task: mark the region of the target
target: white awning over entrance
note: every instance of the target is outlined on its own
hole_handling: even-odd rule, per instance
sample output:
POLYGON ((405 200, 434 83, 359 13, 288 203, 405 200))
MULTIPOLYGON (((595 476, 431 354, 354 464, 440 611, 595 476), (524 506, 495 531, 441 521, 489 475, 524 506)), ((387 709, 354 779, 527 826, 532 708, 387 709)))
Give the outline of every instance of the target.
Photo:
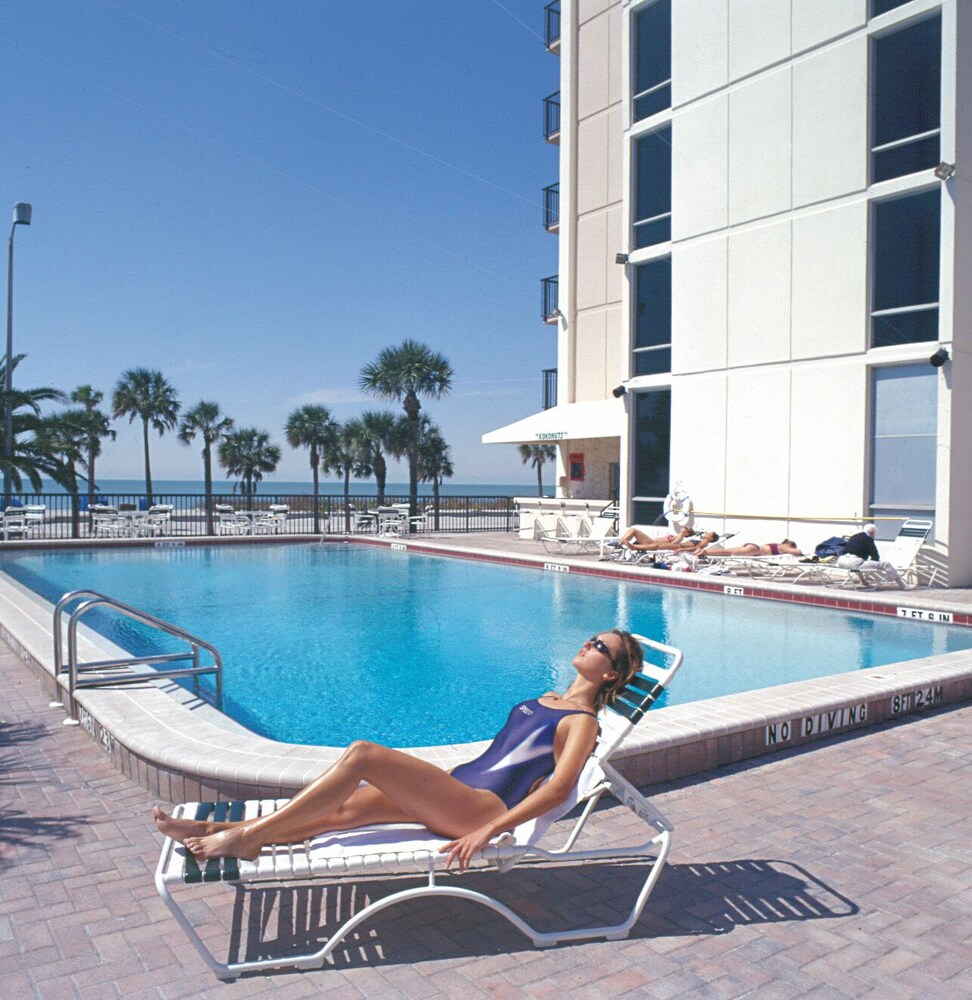
POLYGON ((597 438, 620 437, 625 419, 625 410, 623 398, 574 403, 553 407, 483 435, 481 440, 485 444, 513 444, 556 443, 563 440, 576 440, 597 438))

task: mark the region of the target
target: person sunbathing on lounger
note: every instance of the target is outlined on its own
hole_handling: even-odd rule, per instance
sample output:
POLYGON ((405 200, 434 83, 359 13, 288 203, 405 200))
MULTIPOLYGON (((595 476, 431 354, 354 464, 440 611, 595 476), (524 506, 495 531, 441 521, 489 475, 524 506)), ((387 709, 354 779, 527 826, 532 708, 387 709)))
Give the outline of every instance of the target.
POLYGON ((718 540, 718 533, 712 532, 707 532, 699 538, 697 533, 686 527, 681 529, 678 533, 655 537, 650 536, 638 528, 632 527, 618 540, 621 546, 637 552, 652 551, 682 551, 691 550, 703 542, 707 544, 718 540))
POLYGON ((798 556, 804 554, 791 539, 784 539, 778 543, 766 543, 762 544, 749 542, 733 547, 725 547, 700 545, 692 554, 711 556, 764 556, 793 555, 798 556))
POLYGON ((610 628, 585 641, 571 661, 576 675, 564 695, 551 692, 514 706, 502 730, 481 756, 448 772, 407 753, 365 741, 354 741, 334 764, 278 810, 266 816, 238 822, 214 822, 172 818, 156 806, 152 814, 159 832, 185 845, 199 860, 217 857, 256 858, 264 845, 298 843, 322 833, 384 823, 416 822, 449 839, 440 852, 448 854, 447 867, 456 859, 462 871, 493 836, 543 814, 568 798, 595 746, 598 729, 596 715, 639 671, 643 662, 643 645, 628 632, 610 628))

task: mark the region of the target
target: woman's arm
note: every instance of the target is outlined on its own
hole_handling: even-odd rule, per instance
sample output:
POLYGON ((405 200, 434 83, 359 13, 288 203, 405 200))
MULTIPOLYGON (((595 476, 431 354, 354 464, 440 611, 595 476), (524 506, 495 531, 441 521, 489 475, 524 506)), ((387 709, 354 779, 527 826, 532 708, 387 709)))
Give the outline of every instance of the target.
POLYGON ((458 858, 460 872, 467 867, 478 852, 496 835, 542 815, 566 800, 575 786, 586 763, 594 748, 598 729, 595 716, 583 714, 567 716, 559 725, 567 729, 566 742, 550 777, 519 803, 479 829, 445 844, 439 853, 448 853, 447 868, 458 858))

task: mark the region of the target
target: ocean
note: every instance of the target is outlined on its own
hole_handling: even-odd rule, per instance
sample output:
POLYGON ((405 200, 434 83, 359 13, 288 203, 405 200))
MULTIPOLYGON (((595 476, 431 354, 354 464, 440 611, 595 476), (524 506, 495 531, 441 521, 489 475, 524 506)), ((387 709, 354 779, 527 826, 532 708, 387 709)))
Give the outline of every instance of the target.
MULTIPOLYGON (((535 480, 533 484, 472 484, 444 483, 440 488, 440 496, 534 496, 536 492, 535 480)), ((265 480, 259 484, 257 495, 285 494, 290 495, 311 495, 314 489, 311 482, 265 480)), ((203 481, 153 479, 153 494, 201 494, 205 491, 203 481)), ((98 493, 144 495, 144 479, 99 479, 98 493)), ((350 495, 376 495, 375 480, 351 480, 350 495)), ((343 481, 322 480, 319 487, 320 495, 343 496, 343 481)), ((213 493, 221 495, 233 495, 236 483, 232 481, 213 481, 213 493)), ((408 496, 408 483, 386 483, 386 494, 408 496)), ((42 493, 64 493, 63 488, 45 479, 42 493)), ((431 496, 433 491, 430 483, 418 483, 419 496, 431 496)))

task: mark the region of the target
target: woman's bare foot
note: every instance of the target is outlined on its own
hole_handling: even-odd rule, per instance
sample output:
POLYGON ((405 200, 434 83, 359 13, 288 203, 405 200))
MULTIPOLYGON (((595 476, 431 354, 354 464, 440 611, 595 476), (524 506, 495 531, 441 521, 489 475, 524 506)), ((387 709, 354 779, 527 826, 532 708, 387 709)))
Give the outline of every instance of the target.
POLYGON ((248 837, 244 829, 236 828, 228 828, 207 836, 188 836, 183 842, 198 860, 207 860, 212 858, 227 857, 249 860, 254 860, 260 855, 261 844, 254 845, 248 837))
POLYGON ((162 834, 180 843, 184 843, 187 837, 201 837, 211 835, 227 828, 230 824, 210 822, 185 818, 177 819, 167 814, 160 807, 154 806, 152 812, 153 819, 157 827, 162 834))

